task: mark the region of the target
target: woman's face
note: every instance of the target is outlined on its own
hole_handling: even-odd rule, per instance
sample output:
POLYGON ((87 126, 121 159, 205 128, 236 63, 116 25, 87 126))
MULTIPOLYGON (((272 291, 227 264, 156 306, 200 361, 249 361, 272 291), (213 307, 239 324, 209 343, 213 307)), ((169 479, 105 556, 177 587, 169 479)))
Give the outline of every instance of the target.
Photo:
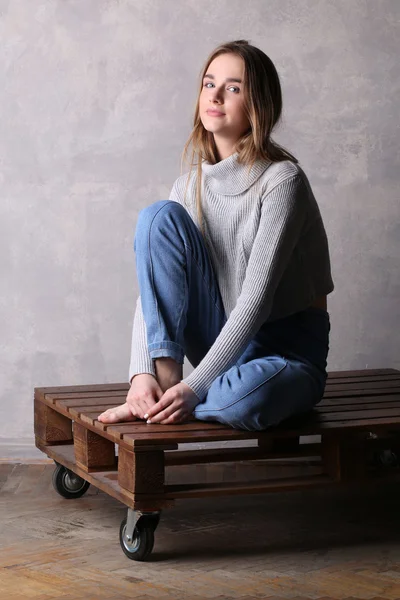
POLYGON ((243 59, 235 54, 221 54, 211 62, 203 79, 199 102, 199 115, 205 129, 213 133, 215 139, 224 139, 235 141, 250 128, 250 123, 244 112, 244 72, 245 68, 243 59), (213 114, 213 110, 218 112, 213 114))

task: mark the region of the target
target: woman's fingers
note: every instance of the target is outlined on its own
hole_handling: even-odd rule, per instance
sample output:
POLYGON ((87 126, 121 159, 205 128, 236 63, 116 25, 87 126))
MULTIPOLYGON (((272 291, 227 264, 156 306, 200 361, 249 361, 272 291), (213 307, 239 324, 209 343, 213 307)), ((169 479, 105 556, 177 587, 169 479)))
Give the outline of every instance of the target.
POLYGON ((144 416, 145 419, 153 419, 153 417, 157 417, 157 418, 162 414, 164 410, 168 409, 172 404, 173 402, 173 398, 168 398, 168 397, 160 400, 153 406, 149 408, 144 416))
POLYGON ((186 422, 188 419, 189 415, 178 410, 169 417, 166 419, 159 422, 159 424, 180 424, 186 422))
POLYGON ((148 411, 148 415, 145 417, 148 423, 160 423, 161 421, 166 419, 179 409, 178 408, 173 401, 168 401, 168 404, 165 400, 160 402, 154 407, 148 411))
POLYGON ((147 414, 150 409, 157 403, 155 399, 149 399, 147 400, 143 400, 139 401, 142 412, 143 417, 144 419, 144 415, 147 414))
POLYGON ((186 410, 182 407, 180 402, 178 406, 176 402, 172 402, 169 406, 157 413, 147 419, 147 423, 158 423, 162 424, 171 423, 175 423, 179 422, 180 418, 186 414, 186 410))
POLYGON ((154 396, 147 393, 143 394, 141 398, 139 394, 136 390, 134 394, 128 393, 126 400, 130 407, 133 413, 139 418, 143 419, 145 414, 155 405, 157 401, 154 396))
POLYGON ((138 416, 136 417, 143 419, 145 414, 147 413, 149 407, 145 401, 141 400, 136 400, 133 402, 131 401, 127 403, 130 405, 132 412, 138 416))
POLYGON ((151 417, 147 418, 147 423, 161 423, 161 421, 166 419, 176 412, 177 409, 171 406, 165 409, 151 417))

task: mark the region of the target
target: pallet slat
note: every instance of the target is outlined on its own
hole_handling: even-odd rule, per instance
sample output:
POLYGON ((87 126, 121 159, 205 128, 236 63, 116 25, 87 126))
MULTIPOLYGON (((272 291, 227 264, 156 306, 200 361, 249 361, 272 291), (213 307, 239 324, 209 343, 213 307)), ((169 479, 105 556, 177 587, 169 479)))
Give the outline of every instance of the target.
POLYGON ((244 493, 249 494, 271 492, 291 491, 313 487, 325 486, 334 483, 327 475, 316 475, 309 477, 281 478, 273 480, 265 480, 231 483, 178 484, 170 485, 165 486, 165 497, 174 499, 207 497, 225 495, 235 495, 244 493))
MULTIPOLYGON (((393 372, 395 373, 383 375, 385 376, 373 375, 354 376, 350 379, 352 383, 363 382, 388 381, 400 381, 400 373, 397 371, 393 372)), ((334 385, 345 383, 349 381, 349 378, 343 377, 328 377, 327 382, 327 386, 336 386, 334 385)))
POLYGON ((330 395, 324 396, 320 403, 316 406, 324 405, 326 401, 332 400, 333 401, 339 401, 350 406, 353 404, 353 399, 358 399, 365 400, 365 402, 386 402, 400 399, 400 393, 387 393, 383 390, 379 390, 375 395, 374 393, 368 394, 363 393, 357 394, 352 393, 337 395, 330 395))
POLYGON ((349 392, 353 390, 361 390, 365 393, 373 393, 375 389, 384 389, 393 390, 393 393, 398 393, 400 385, 400 380, 391 380, 393 381, 366 382, 348 383, 344 383, 327 386, 327 391, 338 392, 349 392))
POLYGON ((198 431, 226 431, 227 427, 221 424, 204 422, 198 420, 188 423, 174 425, 148 424, 142 420, 119 424, 111 424, 106 427, 106 431, 117 431, 123 434, 127 434, 146 433, 150 434, 171 433, 175 431, 181 432, 183 429, 185 432, 198 431))
POLYGON ((330 371, 328 373, 328 379, 345 378, 349 378, 362 376, 368 377, 372 375, 384 376, 387 374, 399 374, 399 370, 391 368, 384 368, 380 369, 370 369, 352 370, 330 371))
POLYGON ((55 405, 62 406, 67 409, 76 407, 87 406, 101 407, 104 405, 108 405, 117 406, 125 403, 125 397, 110 397, 108 394, 103 397, 88 397, 66 400, 55 400, 55 405))
POLYGON ((398 408, 382 408, 380 407, 376 409, 367 409, 354 411, 354 410, 324 413, 323 410, 319 411, 317 407, 315 410, 318 414, 317 418, 321 423, 330 422, 341 421, 345 422, 347 420, 351 421, 355 419, 359 420, 375 418, 379 419, 399 417, 400 416, 400 412, 398 408))
POLYGON ((114 384, 93 384, 79 385, 65 386, 45 387, 35 388, 35 394, 38 394, 38 397, 43 400, 47 395, 57 395, 59 398, 65 394, 78 393, 84 393, 86 392, 91 394, 99 392, 100 393, 104 392, 111 393, 117 391, 128 393, 129 388, 129 384, 123 383, 116 383, 114 384))
MULTIPOLYGON (((397 414, 400 414, 400 398, 394 398, 393 400, 385 402, 375 402, 372 397, 370 402, 365 402, 359 403, 359 409, 357 406, 357 410, 362 415, 365 410, 368 409, 373 410, 389 408, 394 408, 397 410, 397 414)), ((333 404, 321 406, 322 405, 318 405, 318 412, 321 414, 325 414, 333 412, 339 412, 341 411, 346 412, 353 411, 357 405, 352 403, 352 405, 346 404, 333 403, 333 404)))

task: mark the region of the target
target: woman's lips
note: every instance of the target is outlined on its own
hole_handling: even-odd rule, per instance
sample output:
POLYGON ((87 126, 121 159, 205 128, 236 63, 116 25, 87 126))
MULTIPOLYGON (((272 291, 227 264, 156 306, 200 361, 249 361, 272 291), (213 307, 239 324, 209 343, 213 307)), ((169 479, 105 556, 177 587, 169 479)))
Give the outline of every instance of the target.
POLYGON ((220 117, 225 115, 226 114, 219 111, 217 111, 207 110, 207 114, 211 116, 213 116, 220 117))

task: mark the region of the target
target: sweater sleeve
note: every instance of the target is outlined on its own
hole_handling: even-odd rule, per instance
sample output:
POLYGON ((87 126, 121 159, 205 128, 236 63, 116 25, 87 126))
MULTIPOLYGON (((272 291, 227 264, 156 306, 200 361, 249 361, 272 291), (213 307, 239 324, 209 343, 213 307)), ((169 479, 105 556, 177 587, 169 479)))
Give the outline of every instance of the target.
POLYGON ((261 326, 267 319, 270 314, 275 291, 287 265, 290 257, 301 235, 306 222, 308 202, 308 191, 305 183, 300 174, 296 174, 287 179, 268 192, 263 199, 259 225, 249 258, 241 291, 235 306, 212 346, 199 364, 183 381, 192 389, 199 399, 203 400, 214 379, 233 366, 261 326))
MULTIPOLYGON (((156 376, 153 359, 151 357, 148 351, 146 323, 143 315, 140 294, 137 299, 132 329, 131 350, 129 372, 129 383, 134 375, 144 373, 148 373, 156 376)), ((175 181, 169 196, 170 200, 179 201, 179 195, 177 191, 177 181, 175 181)))

